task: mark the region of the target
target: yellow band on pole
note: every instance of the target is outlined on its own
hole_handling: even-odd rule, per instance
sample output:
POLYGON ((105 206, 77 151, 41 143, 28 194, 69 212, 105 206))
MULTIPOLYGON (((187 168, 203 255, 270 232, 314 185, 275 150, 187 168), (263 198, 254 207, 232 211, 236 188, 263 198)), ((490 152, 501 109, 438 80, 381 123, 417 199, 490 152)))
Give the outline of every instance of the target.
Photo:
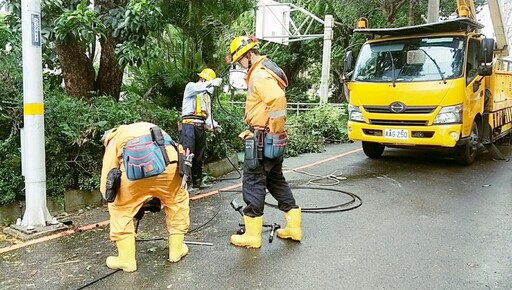
POLYGON ((40 115, 44 114, 44 104, 42 103, 26 103, 28 104, 24 104, 24 115, 40 115))

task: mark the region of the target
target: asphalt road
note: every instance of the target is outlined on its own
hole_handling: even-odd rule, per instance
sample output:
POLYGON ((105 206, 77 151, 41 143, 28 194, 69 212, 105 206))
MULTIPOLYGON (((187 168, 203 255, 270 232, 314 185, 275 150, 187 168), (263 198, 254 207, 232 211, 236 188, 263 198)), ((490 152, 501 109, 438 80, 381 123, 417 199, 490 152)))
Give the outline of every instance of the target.
MULTIPOLYGON (((263 232, 264 239, 262 249, 245 249, 229 245, 229 238, 238 228, 241 217, 229 204, 233 198, 243 201, 236 189, 191 202, 192 233, 186 236, 188 241, 211 242, 213 246, 190 245, 190 254, 177 264, 166 262, 167 250, 166 240, 142 241, 137 243, 138 272, 132 273, 118 272, 107 277, 112 271, 105 266, 105 257, 116 253, 114 245, 108 241, 108 226, 98 228, 0 254, 0 289, 77 289, 91 283, 86 289, 512 289, 512 162, 492 160, 488 152, 482 152, 472 166, 459 166, 443 152, 387 148, 380 160, 369 160, 360 149, 360 143, 327 146, 326 152, 319 154, 306 154, 285 160, 286 176, 292 186, 298 203, 304 208, 328 207, 349 201, 351 197, 336 190, 354 193, 362 199, 362 205, 354 210, 329 213, 303 213, 304 240, 300 243, 275 239, 269 244, 267 230, 263 232)), ((160 213, 146 215, 139 227, 139 239, 165 238, 164 215, 160 213)), ((285 224, 283 214, 270 206, 265 209, 264 222, 285 224)), ((216 182, 215 190, 238 184, 240 180, 216 182)), ((506 157, 512 158, 512 146, 499 146, 506 157)), ((269 195, 267 202, 274 202, 269 195)))

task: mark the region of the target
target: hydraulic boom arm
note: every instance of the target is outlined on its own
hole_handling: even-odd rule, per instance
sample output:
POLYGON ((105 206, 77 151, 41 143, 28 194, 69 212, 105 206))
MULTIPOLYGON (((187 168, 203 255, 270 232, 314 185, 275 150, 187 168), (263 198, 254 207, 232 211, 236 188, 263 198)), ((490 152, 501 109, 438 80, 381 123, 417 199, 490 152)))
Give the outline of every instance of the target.
POLYGON ((507 36, 505 28, 505 19, 503 13, 503 8, 500 4, 500 0, 488 0, 488 5, 492 22, 494 32, 498 51, 498 55, 504 56, 508 56, 509 52, 508 48, 509 48, 507 40, 507 36))
POLYGON ((457 9, 459 17, 467 17, 471 19, 476 21, 476 12, 473 0, 457 0, 457 9))

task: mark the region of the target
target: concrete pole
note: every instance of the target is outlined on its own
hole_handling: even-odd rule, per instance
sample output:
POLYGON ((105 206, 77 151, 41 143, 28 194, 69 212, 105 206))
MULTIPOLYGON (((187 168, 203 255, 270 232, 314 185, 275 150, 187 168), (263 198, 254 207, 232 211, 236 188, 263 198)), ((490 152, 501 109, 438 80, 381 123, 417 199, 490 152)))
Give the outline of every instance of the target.
POLYGON ((334 21, 332 15, 325 15, 324 30, 323 58, 322 59, 322 70, 320 88, 320 104, 326 104, 328 100, 329 84, 330 69, 331 61, 331 47, 333 36, 333 29, 334 21))
POLYGON ((429 0, 428 3, 428 11, 427 22, 430 23, 434 23, 439 21, 439 4, 440 0, 429 0))
POLYGON ((46 197, 46 188, 44 120, 43 86, 42 75, 41 27, 41 5, 40 0, 22 0, 22 41, 23 63, 23 99, 24 127, 23 132, 24 136, 22 145, 23 162, 22 166, 27 166, 23 170, 25 177, 25 191, 26 207, 24 215, 21 222, 21 226, 31 229, 37 226, 45 226, 47 222, 52 223, 52 218, 47 208, 46 197))

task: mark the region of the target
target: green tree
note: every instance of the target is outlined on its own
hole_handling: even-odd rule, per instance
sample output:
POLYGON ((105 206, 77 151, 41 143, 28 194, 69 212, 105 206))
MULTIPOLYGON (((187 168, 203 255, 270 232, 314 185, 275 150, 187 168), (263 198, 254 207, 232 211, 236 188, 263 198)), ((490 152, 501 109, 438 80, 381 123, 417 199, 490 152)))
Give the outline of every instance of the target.
MULTIPOLYGON (((159 0, 96 0, 93 10, 91 0, 47 0, 42 2, 42 28, 45 47, 55 48, 59 67, 61 69, 67 93, 71 96, 88 99, 92 94, 109 95, 118 100, 123 78, 124 65, 120 64, 116 53, 116 47, 125 43, 137 48, 143 46, 148 35, 159 30, 163 22, 160 11, 159 0), (98 68, 95 67, 95 60, 98 52, 100 56, 98 68), (100 45, 97 50, 98 41, 100 45)), ((12 19, 19 24, 21 11, 19 1, 13 0, 7 0, 10 10, 14 12, 12 19)))
POLYGON ((7 23, 5 22, 5 18, 0 16, 0 84, 2 84, 2 88, 0 91, 0 141, 16 135, 21 125, 21 121, 23 117, 22 112, 22 99, 21 95, 22 89, 22 69, 20 60, 22 56, 21 45, 21 36, 17 29, 11 30, 7 23))
MULTIPOLYGON (((197 73, 206 66, 215 70, 219 76, 226 72, 226 64, 222 61, 227 53, 226 46, 226 41, 217 41, 221 39, 229 39, 230 25, 246 11, 255 6, 256 2, 252 0, 208 1, 192 1, 178 0, 176 1, 164 1, 161 6, 163 18, 167 20, 160 34, 156 36, 151 36, 146 39, 146 44, 142 49, 149 52, 144 59, 144 63, 140 66, 134 65, 129 65, 129 72, 131 80, 127 85, 127 90, 142 96, 153 98, 159 104, 166 107, 180 109, 183 95, 184 88, 187 82, 198 80, 197 73)), ((125 47, 121 46, 119 56, 128 57, 133 54, 124 51, 125 47)))

